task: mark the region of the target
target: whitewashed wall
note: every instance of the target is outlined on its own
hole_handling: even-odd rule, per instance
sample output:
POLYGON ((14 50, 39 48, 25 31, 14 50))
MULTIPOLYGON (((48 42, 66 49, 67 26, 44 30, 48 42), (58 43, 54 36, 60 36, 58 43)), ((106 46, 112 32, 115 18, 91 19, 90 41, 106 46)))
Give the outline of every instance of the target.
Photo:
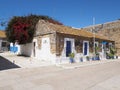
POLYGON ((25 44, 24 45, 20 45, 20 54, 26 55, 32 57, 36 58, 38 60, 48 61, 54 63, 56 63, 56 55, 51 53, 50 50, 50 38, 48 37, 44 38, 42 38, 41 49, 38 48, 38 46, 37 39, 33 39, 33 42, 33 43, 25 44), (35 48, 35 56, 34 55, 34 48, 35 48), (33 44, 35 41, 35 47, 34 46, 34 44, 33 44))
POLYGON ((27 43, 29 44, 20 45, 20 54, 27 55, 25 56, 30 56, 31 57, 33 53, 33 44, 31 43, 27 43))
POLYGON ((43 39, 42 37, 41 48, 42 49, 38 49, 37 46, 38 45, 36 40, 33 41, 36 41, 36 58, 41 60, 48 61, 54 63, 56 62, 56 55, 51 53, 50 48, 51 47, 50 44, 50 38, 48 37, 44 37, 43 39))
POLYGON ((56 63, 69 63, 69 57, 66 57, 66 41, 71 41, 71 48, 72 52, 76 54, 75 45, 75 40, 72 38, 64 38, 64 48, 60 57, 57 57, 58 61, 57 59, 58 62, 56 63))

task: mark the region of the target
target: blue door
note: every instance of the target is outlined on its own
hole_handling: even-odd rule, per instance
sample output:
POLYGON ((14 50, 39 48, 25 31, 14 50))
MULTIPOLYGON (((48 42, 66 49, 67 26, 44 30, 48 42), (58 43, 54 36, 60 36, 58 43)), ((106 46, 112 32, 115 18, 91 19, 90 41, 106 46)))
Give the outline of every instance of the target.
POLYGON ((66 41, 66 57, 68 57, 71 52, 71 41, 66 41))
POLYGON ((84 55, 87 55, 88 52, 87 51, 88 43, 86 41, 84 44, 84 55))

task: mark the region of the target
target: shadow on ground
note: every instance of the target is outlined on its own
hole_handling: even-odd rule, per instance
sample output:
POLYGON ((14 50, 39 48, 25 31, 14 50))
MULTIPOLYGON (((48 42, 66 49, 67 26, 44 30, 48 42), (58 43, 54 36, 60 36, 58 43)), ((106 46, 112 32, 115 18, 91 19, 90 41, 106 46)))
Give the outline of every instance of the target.
POLYGON ((0 57, 0 71, 3 70, 11 69, 16 68, 21 68, 15 64, 12 62, 11 62, 7 59, 1 56, 0 57))

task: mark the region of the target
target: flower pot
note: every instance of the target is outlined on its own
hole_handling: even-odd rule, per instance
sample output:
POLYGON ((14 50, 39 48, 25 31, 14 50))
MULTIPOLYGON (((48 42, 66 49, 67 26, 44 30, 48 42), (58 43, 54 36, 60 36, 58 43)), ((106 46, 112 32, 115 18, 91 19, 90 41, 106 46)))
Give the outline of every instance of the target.
POLYGON ((70 58, 70 63, 74 63, 74 58, 70 58))
POLYGON ((96 55, 95 60, 100 60, 99 56, 97 56, 96 55))
POLYGON ((96 60, 99 60, 99 57, 96 57, 96 60))
POLYGON ((80 61, 81 62, 83 62, 83 58, 81 56, 80 61))
POLYGON ((93 62, 95 59, 95 57, 92 57, 93 62))

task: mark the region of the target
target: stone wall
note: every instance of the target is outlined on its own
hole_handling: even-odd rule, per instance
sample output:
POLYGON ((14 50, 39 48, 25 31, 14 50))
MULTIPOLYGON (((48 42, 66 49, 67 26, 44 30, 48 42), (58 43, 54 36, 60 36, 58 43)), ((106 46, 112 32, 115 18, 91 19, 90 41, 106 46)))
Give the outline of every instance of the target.
POLYGON ((119 40, 120 36, 120 28, 110 28, 112 29, 107 29, 99 31, 99 32, 97 33, 102 34, 110 38, 111 40, 112 38, 115 42, 115 46, 117 50, 117 53, 120 57, 120 38, 119 40))
POLYGON ((52 33, 54 34, 50 34, 41 36, 34 37, 37 39, 38 49, 41 49, 41 46, 42 38, 49 37, 50 39, 50 44, 51 48, 50 46, 50 51, 52 54, 56 53, 56 40, 55 36, 56 38, 55 33, 52 33))
MULTIPOLYGON (((102 35, 106 36, 110 39, 115 41, 115 46, 117 50, 117 53, 120 57, 120 38, 119 40, 120 36, 120 20, 118 20, 116 21, 110 22, 102 24, 96 25, 94 26, 95 28, 95 32, 102 35)), ((93 26, 88 27, 85 27, 84 30, 86 30, 92 32, 93 26)))
MULTIPOLYGON (((75 41, 75 49, 76 53, 83 53, 83 41, 89 41, 89 52, 92 53, 93 51, 93 39, 84 37, 77 36, 64 34, 57 33, 56 36, 56 52, 57 56, 60 56, 61 55, 64 48, 64 38, 73 38, 75 41)), ((101 40, 98 40, 98 42, 101 42, 101 40)))
POLYGON ((35 36, 43 35, 53 33, 54 31, 49 28, 49 25, 50 23, 43 20, 39 20, 39 21, 36 26, 36 29, 35 36))

